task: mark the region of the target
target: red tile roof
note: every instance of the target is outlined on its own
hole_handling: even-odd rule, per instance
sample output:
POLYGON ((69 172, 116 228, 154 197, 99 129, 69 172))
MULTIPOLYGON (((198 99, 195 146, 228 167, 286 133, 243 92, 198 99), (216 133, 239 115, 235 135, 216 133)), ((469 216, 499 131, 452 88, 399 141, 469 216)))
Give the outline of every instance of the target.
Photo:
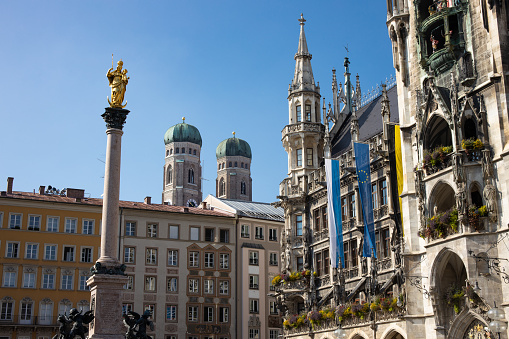
MULTIPOLYGON (((229 217, 234 217, 235 214, 217 210, 211 210, 193 207, 174 206, 161 204, 145 204, 144 202, 120 201, 118 207, 125 208, 151 211, 155 211, 186 214, 191 214, 208 216, 229 217)), ((91 198, 85 198, 79 199, 67 197, 65 196, 33 193, 29 192, 19 192, 15 191, 11 194, 4 192, 0 195, 0 199, 18 199, 61 203, 85 205, 96 206, 102 206, 103 199, 91 198)))

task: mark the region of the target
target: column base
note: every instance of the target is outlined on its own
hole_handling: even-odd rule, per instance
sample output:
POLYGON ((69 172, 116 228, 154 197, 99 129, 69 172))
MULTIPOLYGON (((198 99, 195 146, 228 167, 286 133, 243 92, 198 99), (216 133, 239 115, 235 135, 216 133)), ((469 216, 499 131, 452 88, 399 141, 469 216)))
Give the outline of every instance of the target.
POLYGON ((90 307, 94 312, 95 319, 89 324, 89 339, 125 339, 125 335, 126 329, 122 320, 122 305, 123 287, 128 280, 127 276, 119 275, 99 274, 95 274, 87 280, 87 284, 90 288, 91 292, 91 300, 90 307))

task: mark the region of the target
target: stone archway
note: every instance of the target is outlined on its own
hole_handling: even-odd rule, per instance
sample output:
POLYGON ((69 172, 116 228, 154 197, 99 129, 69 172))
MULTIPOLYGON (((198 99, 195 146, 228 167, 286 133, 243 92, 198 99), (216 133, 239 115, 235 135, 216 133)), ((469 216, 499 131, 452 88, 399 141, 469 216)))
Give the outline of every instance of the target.
POLYGON ((447 339, 469 339, 473 338, 478 339, 483 339, 492 338, 489 332, 485 330, 487 323, 477 314, 465 308, 458 316, 452 324, 447 336, 447 339))
POLYGON ((430 194, 429 205, 430 217, 440 212, 444 212, 454 207, 456 207, 455 202, 455 192, 453 188, 447 182, 443 181, 439 181, 433 188, 430 194))
POLYGON ((394 324, 393 324, 387 328, 383 333, 381 336, 382 339, 406 339, 406 335, 404 330, 400 327, 394 324))

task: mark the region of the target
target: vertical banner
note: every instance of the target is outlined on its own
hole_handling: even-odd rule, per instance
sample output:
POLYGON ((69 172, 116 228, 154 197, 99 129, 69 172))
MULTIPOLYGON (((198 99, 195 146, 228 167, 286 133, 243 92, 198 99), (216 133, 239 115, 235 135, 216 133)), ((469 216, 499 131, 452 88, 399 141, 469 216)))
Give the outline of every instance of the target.
POLYGON ((402 201, 400 197, 402 193, 403 189, 402 155, 401 150, 400 129, 399 125, 392 124, 388 124, 388 133, 389 145, 388 146, 391 183, 391 197, 396 218, 395 221, 398 227, 398 232, 401 232, 401 236, 403 233, 403 229, 402 224, 403 220, 402 211, 402 201))
POLYGON ((360 199, 364 221, 363 257, 371 257, 373 254, 376 259, 376 250, 374 226, 373 206, 371 192, 372 186, 370 172, 370 157, 369 144, 361 143, 354 143, 354 150, 360 199))
POLYGON ((340 181, 339 161, 325 158, 325 163, 327 190, 327 199, 328 203, 327 207, 328 215, 328 221, 330 245, 330 251, 331 263, 333 268, 338 268, 341 259, 341 267, 344 268, 344 259, 343 242, 342 225, 341 204, 340 181))

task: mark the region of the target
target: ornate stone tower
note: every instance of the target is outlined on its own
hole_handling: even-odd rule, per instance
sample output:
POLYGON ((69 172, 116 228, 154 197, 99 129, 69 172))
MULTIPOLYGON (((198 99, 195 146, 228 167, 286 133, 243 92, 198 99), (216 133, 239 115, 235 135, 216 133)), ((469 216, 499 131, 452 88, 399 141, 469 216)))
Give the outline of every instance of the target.
POLYGON ((165 161, 163 178, 163 190, 162 197, 163 203, 179 206, 188 206, 193 207, 198 205, 202 201, 201 180, 201 171, 200 156, 202 141, 200 133, 196 127, 185 123, 185 118, 183 118, 183 122, 173 126, 168 129, 164 136, 165 148, 165 161))
POLYGON ((216 192, 216 196, 220 198, 243 200, 248 201, 252 201, 252 180, 250 174, 251 162, 252 158, 251 149, 248 143, 242 139, 236 138, 234 132, 232 137, 221 142, 216 149, 217 167, 216 192))
POLYGON ((298 48, 295 58, 296 62, 294 77, 289 87, 288 101, 289 107, 289 124, 284 127, 282 133, 282 143, 288 155, 288 177, 280 183, 280 196, 282 200, 282 206, 285 210, 285 228, 282 238, 282 248, 284 250, 283 265, 283 271, 295 271, 311 267, 309 246, 310 242, 310 217, 306 207, 306 201, 304 197, 308 189, 307 175, 320 168, 320 164, 323 158, 323 142, 325 129, 321 122, 320 105, 320 90, 319 85, 315 84, 311 64, 311 55, 308 50, 304 29, 305 20, 301 13, 300 24, 300 34, 298 48))
MULTIPOLYGON (((509 287, 500 280, 485 278, 495 273, 486 268, 490 261, 477 259, 473 256, 508 258, 507 246, 496 246, 508 233, 508 217, 504 210, 509 209, 507 173, 509 159, 507 150, 509 49, 508 38, 509 11, 507 2, 486 0, 475 1, 459 0, 438 1, 428 0, 387 0, 387 26, 392 43, 393 59, 397 77, 399 119, 401 124, 402 158, 404 177, 402 200, 406 267, 412 267, 412 274, 426 276, 431 298, 415 297, 407 309, 409 317, 427 324, 413 326, 414 331, 431 338, 466 338, 469 326, 484 329, 488 322, 481 317, 475 317, 476 309, 492 307, 483 303, 462 305, 460 309, 462 317, 455 317, 444 302, 444 296, 451 287, 478 282, 482 299, 502 305, 508 313, 509 287), (425 311, 434 315, 429 317, 424 316, 425 311), (442 224, 435 224, 434 220, 440 220, 442 224)), ((407 284, 407 295, 419 295, 415 286, 407 284)))

